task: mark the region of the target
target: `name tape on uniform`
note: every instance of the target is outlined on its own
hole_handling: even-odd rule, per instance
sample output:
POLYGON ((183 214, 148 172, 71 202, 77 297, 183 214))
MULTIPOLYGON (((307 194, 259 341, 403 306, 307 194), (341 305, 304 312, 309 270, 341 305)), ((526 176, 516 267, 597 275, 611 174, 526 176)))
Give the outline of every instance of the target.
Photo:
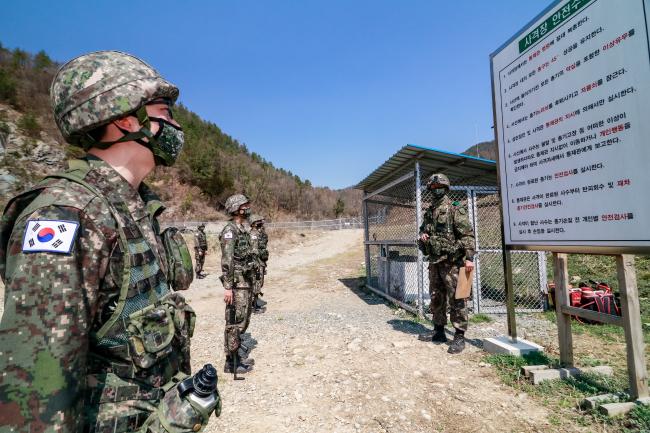
POLYGON ((53 220, 28 220, 23 239, 22 252, 51 252, 65 254, 70 253, 74 241, 80 224, 76 222, 53 220))

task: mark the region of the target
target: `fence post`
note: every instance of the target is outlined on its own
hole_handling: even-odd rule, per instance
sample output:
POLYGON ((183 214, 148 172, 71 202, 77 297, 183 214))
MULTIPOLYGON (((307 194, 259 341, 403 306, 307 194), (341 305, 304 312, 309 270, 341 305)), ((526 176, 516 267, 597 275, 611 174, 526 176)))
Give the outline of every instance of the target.
MULTIPOLYGON (((363 199, 362 204, 363 217, 364 235, 365 263, 366 261, 366 284, 369 285, 370 283, 371 271, 370 266, 370 247, 367 243, 369 240, 369 232, 368 209, 368 205, 367 200, 363 199)), ((365 190, 364 193, 365 196, 365 190)))
POLYGON ((474 288, 472 295, 472 305, 474 314, 480 313, 480 302, 481 290, 480 283, 481 279, 480 260, 480 256, 479 252, 480 244, 478 228, 479 223, 477 215, 477 202, 475 190, 467 188, 467 195, 469 219, 472 224, 473 232, 474 230, 475 246, 475 252, 474 261, 475 265, 474 288))
MULTIPOLYGON (((422 252, 417 248, 417 263, 416 267, 417 271, 417 288, 418 292, 417 296, 418 302, 417 311, 420 318, 424 318, 424 295, 423 297, 424 283, 423 256, 422 252)), ((415 211, 416 215, 416 229, 415 227, 416 240, 419 233, 419 229, 422 223, 421 206, 422 206, 421 197, 421 190, 420 167, 419 162, 415 161, 415 189, 416 207, 415 211)))
POLYGON ((621 306, 626 342, 628 372, 631 396, 636 399, 648 397, 649 393, 648 386, 648 379, 645 358, 644 342, 640 312, 640 305, 637 286, 637 281, 633 255, 620 255, 616 257, 618 282, 621 296, 621 306))

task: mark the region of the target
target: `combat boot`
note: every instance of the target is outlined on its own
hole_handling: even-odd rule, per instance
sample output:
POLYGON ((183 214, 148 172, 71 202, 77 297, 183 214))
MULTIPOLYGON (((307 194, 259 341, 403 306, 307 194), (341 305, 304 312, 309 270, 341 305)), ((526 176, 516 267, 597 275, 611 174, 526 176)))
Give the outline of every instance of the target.
MULTIPOLYGON (((238 360, 237 364, 236 369, 237 374, 244 374, 249 372, 253 370, 253 366, 249 364, 244 364, 238 360)), ((224 373, 233 374, 233 364, 232 359, 226 358, 224 366, 224 373)))
POLYGON ((453 354, 457 354, 463 351, 465 346, 464 332, 457 330, 454 336, 454 338, 448 349, 448 353, 453 354))
POLYGON ((445 329, 443 325, 435 325, 434 328, 434 332, 432 336, 432 342, 437 343, 446 343, 448 340, 445 333, 445 329))
POLYGON ((244 350, 240 347, 238 350, 238 358, 242 364, 252 365, 256 364, 254 358, 250 358, 249 356, 249 352, 248 352, 244 350))

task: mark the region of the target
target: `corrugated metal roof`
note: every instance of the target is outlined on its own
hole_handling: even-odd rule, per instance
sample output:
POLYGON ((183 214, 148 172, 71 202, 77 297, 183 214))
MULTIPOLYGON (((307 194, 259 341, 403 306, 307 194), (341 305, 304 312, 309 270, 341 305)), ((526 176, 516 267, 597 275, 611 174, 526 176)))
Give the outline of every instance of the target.
POLYGON ((440 172, 446 174, 454 185, 497 186, 497 167, 495 161, 476 157, 433 149, 411 144, 407 144, 362 181, 357 184, 354 188, 363 190, 369 193, 383 186, 414 169, 414 164, 417 159, 420 163, 420 169, 423 176, 429 175, 435 172, 440 172))

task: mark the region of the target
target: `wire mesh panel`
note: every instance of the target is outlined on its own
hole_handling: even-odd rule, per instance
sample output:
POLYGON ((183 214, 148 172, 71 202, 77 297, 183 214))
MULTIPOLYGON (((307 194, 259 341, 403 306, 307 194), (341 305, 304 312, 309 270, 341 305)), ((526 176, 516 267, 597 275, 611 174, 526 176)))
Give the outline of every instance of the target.
MULTIPOLYGON (((416 312, 418 305, 418 278, 423 294, 424 308, 429 302, 429 282, 426 259, 418 251, 416 242, 419 231, 418 223, 435 198, 426 187, 426 180, 430 173, 422 173, 420 182, 413 176, 405 176, 403 180, 394 182, 365 198, 367 232, 366 236, 368 285, 398 301, 404 307, 416 312), (421 186, 419 193, 420 206, 418 210, 418 182, 421 186)), ((455 205, 465 209, 474 232, 476 253, 475 262, 476 270, 472 298, 469 303, 475 312, 506 313, 502 252, 500 200, 495 188, 460 185, 454 185, 449 192, 449 197, 455 205)), ((546 260, 543 253, 531 252, 514 252, 512 257, 515 300, 517 311, 540 311, 544 308, 546 281, 546 260)))

